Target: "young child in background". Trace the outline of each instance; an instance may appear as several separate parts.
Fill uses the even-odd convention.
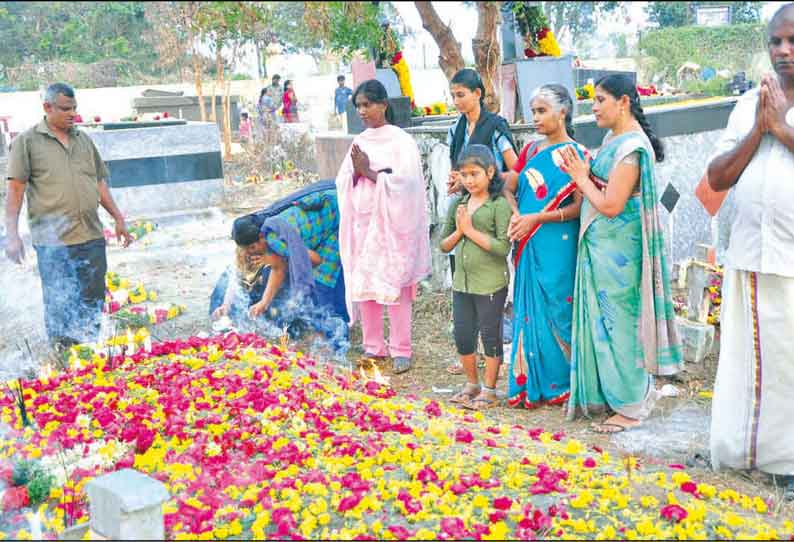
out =
[[[510,250],[508,228],[512,213],[510,206],[502,194],[503,185],[493,153],[486,145],[474,144],[467,147],[462,153],[456,165],[461,177],[464,193],[449,209],[440,246],[443,252],[448,253],[454,250],[455,268],[453,279],[453,314],[455,343],[468,384],[450,400],[472,410],[485,409],[497,405],[496,384],[503,353],[503,314],[509,280],[507,257]],[[486,362],[483,385],[480,386],[476,357],[478,334],[482,340]]]
[[[239,137],[241,143],[246,143],[251,140],[252,128],[252,121],[249,117],[247,112],[243,111],[241,114],[241,117],[239,125]]]

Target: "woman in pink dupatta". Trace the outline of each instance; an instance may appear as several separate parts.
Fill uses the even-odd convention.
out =
[[[383,306],[388,308],[390,325],[388,353],[393,359],[393,369],[396,374],[410,369],[412,352],[411,329],[412,303],[415,298],[419,281],[430,274],[431,268],[425,185],[418,147],[411,135],[389,123],[391,117],[385,87],[375,79],[360,84],[352,98],[367,129],[355,138],[336,178],[340,215],[339,245],[346,287],[348,311],[353,321],[361,319],[364,352],[368,358],[383,358],[387,355],[383,325]]]

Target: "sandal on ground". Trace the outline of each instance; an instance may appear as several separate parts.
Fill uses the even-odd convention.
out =
[[[499,405],[499,399],[494,395],[482,393],[472,399],[461,404],[464,409],[477,411],[486,410],[495,407]]]
[[[412,366],[412,360],[408,357],[399,356],[393,358],[393,373],[398,374],[403,373],[409,370]]]
[[[456,361],[446,367],[446,372],[451,375],[460,375],[464,373],[463,369],[462,364],[458,361]]]
[[[628,426],[624,425],[615,423],[604,422],[599,424],[592,424],[591,428],[595,433],[602,434],[615,434],[625,432],[634,429],[640,425],[636,425]],[[600,430],[603,428],[617,428],[614,430]]]
[[[457,404],[463,404],[469,401],[477,396],[481,392],[481,387],[478,385],[467,383],[462,390],[457,393],[450,398],[450,402]]]

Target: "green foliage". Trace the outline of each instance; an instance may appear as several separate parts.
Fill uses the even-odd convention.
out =
[[[109,58],[124,58],[139,65],[151,64],[156,58],[150,47],[146,46],[143,37],[148,28],[144,15],[144,2],[1,2],[0,7],[0,33],[3,37],[3,45],[0,49],[0,65],[15,66],[28,62],[43,62],[56,60],[69,62],[90,63]]]
[[[713,1],[691,2],[672,2],[652,1],[647,4],[645,9],[648,16],[648,20],[662,28],[687,26],[695,23],[696,11],[696,6],[705,6],[711,4],[722,5],[726,2]],[[758,23],[760,19],[760,13],[763,2],[753,1],[743,1],[739,2],[730,2],[732,13],[732,24]]]
[[[540,6],[533,2],[514,2],[512,10],[515,16],[516,23],[520,34],[525,36],[530,33],[535,34],[541,29],[549,27],[549,23],[548,19]]]
[[[639,42],[639,51],[648,58],[648,67],[651,73],[661,75],[672,82],[678,68],[687,61],[695,62],[703,67],[711,67],[715,69],[747,70],[751,64],[753,55],[766,50],[766,31],[763,24],[743,24],[737,25],[714,27],[689,26],[677,28],[666,28],[649,31],[642,35]]]
[[[727,86],[730,81],[731,80],[718,77],[714,77],[708,81],[696,80],[688,81],[683,84],[683,89],[690,93],[708,96],[724,96],[727,92]]]
[[[543,1],[541,4],[544,12],[551,24],[551,28],[557,36],[561,36],[565,31],[569,32],[575,41],[583,34],[595,31],[597,20],[601,15],[612,12],[619,7],[620,2],[610,1]]]
[[[37,506],[49,498],[50,490],[55,482],[55,478],[52,474],[47,474],[42,471],[38,471],[35,477],[27,485],[29,501],[29,505],[33,507]]]
[[[26,486],[36,473],[36,465],[33,461],[20,460],[15,463],[12,472],[12,486]]]

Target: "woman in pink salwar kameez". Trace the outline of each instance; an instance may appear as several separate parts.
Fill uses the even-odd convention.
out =
[[[339,245],[347,293],[348,310],[352,319],[361,318],[364,351],[367,357],[384,358],[388,355],[384,337],[383,306],[388,308],[390,326],[388,353],[392,358],[394,373],[406,372],[411,366],[412,349],[411,332],[412,303],[415,298],[419,281],[430,274],[431,268],[425,185],[418,147],[412,136],[389,122],[391,116],[385,88],[376,80],[369,80],[359,85],[352,97],[366,130],[355,138],[336,178],[340,215]]]

